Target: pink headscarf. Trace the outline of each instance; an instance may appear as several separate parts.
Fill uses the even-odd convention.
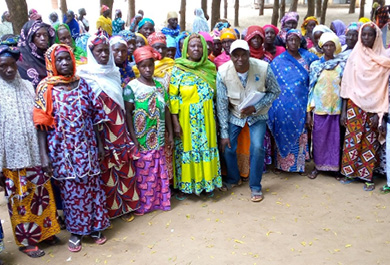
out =
[[[271,24],[266,24],[268,25],[264,25],[263,28],[265,30],[268,28],[273,28],[276,36],[277,34],[278,36],[279,30],[276,26],[275,26]]]
[[[200,32],[197,34],[199,34],[204,37],[204,38],[206,42],[210,42],[214,43],[213,39],[210,35],[209,33],[205,32]]]

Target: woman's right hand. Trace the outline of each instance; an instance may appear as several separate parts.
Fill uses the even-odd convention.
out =
[[[307,112],[306,115],[306,127],[308,130],[312,130],[313,126],[313,120],[311,114],[311,112]]]
[[[53,170],[51,162],[49,157],[46,153],[41,155],[41,159],[42,169],[47,175],[52,176],[53,174]]]
[[[175,137],[181,138],[182,134],[183,134],[182,129],[180,123],[176,122],[178,123],[174,122],[173,124],[173,128]]]
[[[340,126],[346,127],[347,116],[345,112],[343,110],[340,115]]]

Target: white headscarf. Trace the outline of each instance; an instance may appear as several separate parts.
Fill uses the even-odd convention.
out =
[[[193,33],[205,32],[209,32],[210,31],[207,20],[205,18],[203,10],[200,8],[196,8],[195,11],[195,18],[193,24]]]
[[[118,67],[116,67],[110,44],[110,51],[109,60],[106,65],[102,65],[97,62],[90,48],[88,48],[92,45],[92,41],[96,38],[95,34],[88,39],[87,46],[87,55],[88,63],[84,65],[80,65],[77,70],[77,75],[85,79],[92,89],[97,96],[103,91],[113,100],[124,110],[123,91],[121,85],[121,79],[120,72]]]

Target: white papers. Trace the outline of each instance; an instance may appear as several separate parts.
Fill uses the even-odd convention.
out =
[[[250,106],[252,106],[256,104],[264,97],[266,93],[261,92],[257,91],[253,91],[246,97],[238,107],[239,110],[241,111],[241,110],[246,108]]]

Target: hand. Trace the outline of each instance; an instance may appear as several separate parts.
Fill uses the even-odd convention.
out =
[[[221,152],[224,153],[226,145],[230,148],[231,148],[231,146],[229,138],[223,138],[225,139],[220,139],[220,144]]]
[[[241,113],[248,116],[254,113],[255,111],[256,113],[256,110],[254,106],[251,106],[247,107],[241,110]]]
[[[104,160],[105,156],[105,150],[103,144],[99,143],[101,144],[98,144],[98,157],[99,161],[100,161]]]
[[[41,156],[42,169],[44,172],[46,174],[50,176],[54,175],[53,174],[53,170],[51,162],[49,157],[46,153]]]
[[[379,122],[379,118],[377,114],[375,112],[374,116],[371,117],[370,122],[370,126],[371,128],[375,128],[375,130],[378,126]]]
[[[340,126],[346,127],[347,117],[346,113],[342,111],[340,117]]]
[[[307,112],[306,117],[306,124],[305,124],[307,129],[312,130],[313,128],[313,119],[311,115],[311,112]]]
[[[174,142],[173,135],[169,135],[169,136],[167,140],[167,145],[168,149],[172,151],[174,146]]]
[[[175,137],[181,138],[182,134],[183,134],[182,129],[180,123],[178,123],[174,122],[173,124],[173,128]]]

